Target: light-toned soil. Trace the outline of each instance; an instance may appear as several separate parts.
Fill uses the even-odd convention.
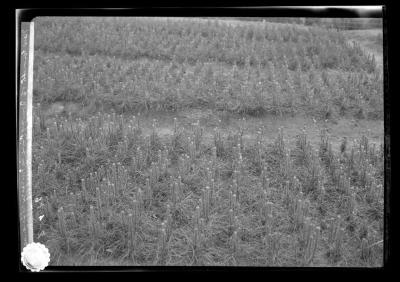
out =
[[[157,132],[160,137],[167,139],[173,135],[174,127],[174,117],[180,125],[188,129],[197,122],[204,128],[203,137],[204,143],[209,144],[213,141],[213,135],[214,129],[218,129],[221,135],[225,137],[236,132],[240,129],[243,129],[243,139],[251,143],[254,140],[258,130],[262,131],[265,144],[272,143],[278,135],[279,128],[282,128],[285,137],[288,141],[293,143],[295,139],[294,137],[300,133],[303,128],[307,131],[308,139],[313,146],[318,146],[320,139],[320,134],[322,129],[326,129],[330,135],[334,151],[338,149],[345,136],[349,142],[364,135],[374,142],[378,144],[383,141],[384,133],[384,125],[383,120],[359,120],[347,118],[343,118],[330,121],[317,120],[311,117],[299,115],[282,117],[271,115],[259,117],[248,117],[228,113],[215,111],[208,109],[188,109],[178,112],[150,112],[146,114],[136,115],[139,119],[144,135],[150,135],[152,130],[152,123],[155,119],[158,125]],[[58,102],[49,107],[47,111],[47,115],[54,115],[54,107],[58,106]],[[79,109],[79,106],[73,107],[69,102],[68,109]],[[134,118],[134,113],[126,115],[127,119]],[[289,142],[289,146],[294,145]]]
[[[233,115],[216,113],[208,110],[189,110],[175,115],[169,114],[168,115],[160,114],[152,115],[144,119],[143,125],[147,124],[149,128],[153,118],[157,119],[159,123],[159,134],[162,136],[172,135],[173,131],[173,117],[176,116],[179,123],[187,127],[198,121],[204,128],[204,138],[205,142],[212,142],[214,128],[218,128],[222,135],[225,136],[241,128],[244,130],[243,139],[249,141],[254,140],[258,130],[261,129],[264,134],[264,142],[267,144],[273,142],[277,136],[279,128],[282,128],[286,139],[291,142],[296,139],[294,137],[300,133],[304,127],[307,131],[309,140],[313,145],[317,146],[320,140],[320,136],[321,130],[326,128],[331,137],[334,149],[338,149],[344,136],[350,141],[364,135],[371,139],[371,141],[378,144],[383,141],[384,127],[383,121],[369,120],[340,119],[334,122],[316,121],[309,117],[298,116],[294,117],[277,117],[273,116],[257,117],[248,117],[244,118]]]
[[[194,18],[188,17],[151,17],[152,20],[156,20],[165,21],[165,20],[172,21],[183,21],[203,23],[207,23],[208,21],[212,22],[217,21],[222,24],[226,24],[234,26],[247,26],[262,25],[266,24],[269,26],[279,27],[284,26],[293,26],[297,28],[306,29],[310,28],[309,27],[304,25],[299,24],[279,23],[271,22],[253,21],[249,21],[237,20],[233,18],[226,19],[226,18],[220,19],[222,18],[202,18],[192,17]]]

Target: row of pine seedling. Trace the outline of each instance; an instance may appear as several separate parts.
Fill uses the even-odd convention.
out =
[[[111,136],[116,136],[114,152],[123,160],[130,154],[130,161],[124,165],[118,162],[101,166],[94,172],[79,180],[80,188],[76,193],[66,190],[64,196],[71,205],[62,205],[54,210],[60,191],[55,191],[47,198],[46,213],[47,217],[57,219],[59,232],[68,246],[69,231],[83,224],[87,227],[87,231],[94,240],[106,235],[106,225],[111,222],[118,222],[126,229],[126,249],[133,262],[140,243],[138,235],[143,227],[142,220],[145,213],[152,209],[154,202],[154,192],[162,177],[168,175],[172,164],[171,151],[182,145],[181,131],[175,118],[174,133],[170,146],[159,146],[160,140],[157,134],[157,123],[153,122],[151,136],[142,140],[139,119],[125,121],[122,116],[110,115],[105,118],[99,115],[91,118],[87,124],[79,121],[69,124],[67,120],[53,124],[45,130],[47,142],[60,142],[66,135],[80,142],[95,154],[97,149],[112,142]],[[326,171],[335,187],[349,199],[348,211],[347,215],[353,215],[357,205],[356,192],[367,191],[365,202],[381,201],[383,191],[372,165],[381,162],[383,148],[378,149],[369,144],[366,137],[355,143],[349,152],[345,147],[340,154],[334,152],[326,134],[322,134],[319,152],[314,150],[307,139],[307,134],[304,129],[296,139],[296,148],[290,151],[286,146],[281,129],[273,145],[273,151],[281,157],[278,166],[280,177],[280,187],[283,198],[281,203],[271,201],[270,171],[261,131],[257,134],[255,143],[256,161],[260,169],[259,178],[261,199],[259,213],[264,231],[263,240],[271,262],[276,263],[279,259],[280,239],[282,234],[274,230],[278,223],[274,219],[274,208],[281,204],[285,206],[293,226],[294,232],[298,233],[298,250],[301,254],[301,265],[311,265],[322,239],[328,239],[330,251],[340,257],[345,235],[344,224],[340,214],[330,223],[327,238],[323,238],[320,226],[312,220],[311,206],[327,193],[322,178],[322,171]],[[164,219],[159,226],[157,249],[154,264],[168,264],[168,251],[173,229],[173,213],[189,192],[188,187],[184,183],[185,176],[196,173],[202,173],[206,183],[198,196],[198,201],[192,215],[193,239],[193,264],[197,263],[208,222],[222,200],[227,201],[228,207],[225,212],[230,226],[230,245],[234,258],[240,260],[241,250],[241,225],[240,221],[242,198],[245,192],[245,179],[248,175],[247,161],[243,155],[248,148],[242,138],[243,132],[239,131],[235,139],[236,144],[233,148],[231,162],[232,175],[228,186],[223,182],[219,165],[227,151],[225,138],[216,129],[210,152],[208,164],[204,167],[197,164],[199,158],[204,152],[202,139],[203,129],[196,123],[192,129],[192,133],[183,144],[184,153],[179,156],[175,172],[170,175],[169,190]],[[368,258],[369,246],[368,238],[364,238],[360,245],[362,258]],[[306,178],[300,182],[296,175],[296,168],[300,165],[307,168]],[[356,181],[358,191],[352,189],[351,181]],[[56,162],[60,166],[63,162],[59,153]],[[38,168],[44,170],[42,163]],[[348,174],[353,171],[356,176]],[[141,141],[141,145],[133,143]],[[224,193],[227,188],[228,194]]]

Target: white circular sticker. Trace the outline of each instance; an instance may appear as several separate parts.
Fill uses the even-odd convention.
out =
[[[47,267],[50,261],[50,254],[47,248],[43,244],[39,243],[31,243],[24,247],[24,248],[21,254],[21,260],[24,266],[28,269],[32,271],[37,272],[42,270],[46,267]]]

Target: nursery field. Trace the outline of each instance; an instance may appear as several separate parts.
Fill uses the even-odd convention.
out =
[[[368,51],[367,39],[355,31],[342,31],[290,24],[223,21],[223,20],[153,18],[36,18],[35,23],[33,174],[34,241],[44,243],[51,252],[51,265],[286,266],[318,266],[377,267],[383,265],[384,152],[383,139],[383,74],[378,50]],[[371,40],[380,40],[375,32]]]

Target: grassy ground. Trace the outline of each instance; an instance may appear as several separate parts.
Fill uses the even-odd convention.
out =
[[[246,52],[247,40],[242,38],[241,45],[215,53],[213,42],[219,39],[219,30],[234,32],[222,26],[195,24],[156,25],[140,22],[135,28],[147,43],[158,48],[149,56],[149,47],[137,46],[124,55],[124,47],[112,41],[122,33],[119,21],[109,21],[106,25],[92,22],[85,26],[81,22],[48,20],[40,23],[36,48],[34,98],[36,103],[34,108],[33,181],[35,240],[50,248],[52,265],[207,265],[286,266],[382,266],[383,252],[383,153],[382,88],[379,84],[379,67],[375,69],[362,49],[343,43],[349,38],[335,33],[330,34],[336,45],[322,41],[309,44],[326,44],[336,50],[347,50],[347,59],[356,58],[354,67],[349,69],[346,60],[335,61],[328,67],[321,63],[330,60],[311,56],[312,68],[284,69],[278,48],[270,61],[274,66],[256,64],[264,59],[258,48],[253,63],[230,62],[229,52]],[[175,51],[158,47],[182,42],[187,32],[192,39],[205,30],[212,35],[197,52],[182,48],[193,61],[169,57]],[[293,32],[287,39],[299,40],[309,32],[279,24],[282,33]],[[171,35],[159,46],[153,29],[161,28]],[[290,76],[308,83],[298,83],[292,93],[286,81]],[[82,41],[86,38],[70,31],[78,27],[83,35],[87,27],[92,41]],[[110,45],[94,44],[101,34],[109,38]],[[235,36],[246,38],[252,28],[239,30]],[[311,29],[310,34],[323,35],[323,30]],[[238,70],[237,76],[230,76],[232,68]],[[62,45],[66,37],[73,44]],[[332,88],[338,91],[334,100]],[[256,88],[260,80],[265,86]],[[278,40],[277,46],[287,46]]]

